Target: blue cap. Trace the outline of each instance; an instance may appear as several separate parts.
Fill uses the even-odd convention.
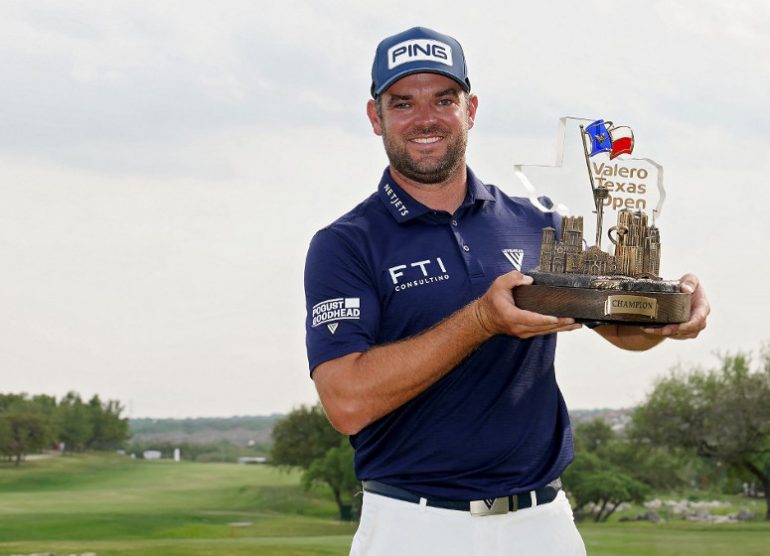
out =
[[[385,39],[378,44],[372,69],[372,79],[371,94],[375,98],[390,87],[396,81],[414,73],[434,73],[444,75],[456,81],[466,92],[470,92],[470,82],[467,76],[466,62],[461,45],[453,38],[423,27],[415,27]]]

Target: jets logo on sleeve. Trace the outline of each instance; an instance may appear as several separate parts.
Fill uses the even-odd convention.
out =
[[[360,320],[360,298],[336,298],[323,301],[313,306],[312,313],[312,327],[326,325],[330,332],[334,335],[339,325],[339,321],[348,320]]]

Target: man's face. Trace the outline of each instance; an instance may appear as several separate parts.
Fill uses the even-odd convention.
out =
[[[445,182],[463,165],[468,131],[473,125],[477,102],[475,95],[466,99],[462,90],[454,80],[438,74],[420,73],[401,78],[381,95],[381,117],[377,112],[373,101],[369,101],[368,112],[375,133],[382,136],[386,152],[392,169],[413,181],[425,184],[433,184]]]

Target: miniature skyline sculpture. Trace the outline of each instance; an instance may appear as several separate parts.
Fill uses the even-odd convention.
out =
[[[599,119],[586,126],[580,125],[582,144],[595,206],[596,222],[596,244],[584,249],[583,216],[563,216],[560,240],[556,239],[556,231],[553,227],[544,228],[543,232],[539,265],[536,271],[559,274],[563,273],[612,276],[620,275],[636,278],[659,280],[661,244],[659,229],[653,224],[648,224],[648,215],[640,210],[621,209],[617,212],[617,224],[608,230],[609,239],[614,246],[614,253],[605,252],[601,248],[604,203],[610,192],[603,184],[595,185],[589,159],[600,153],[609,153],[610,161],[621,154],[632,154],[634,146],[633,130],[626,126],[613,126],[612,122]]]

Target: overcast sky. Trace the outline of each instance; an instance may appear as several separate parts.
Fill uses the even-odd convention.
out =
[[[306,247],[313,233],[373,192],[387,160],[365,117],[372,57],[379,39],[419,24],[453,35],[463,44],[479,108],[467,160],[479,177],[515,196],[526,193],[513,174],[514,163],[553,163],[560,115],[611,119],[634,127],[638,150],[664,166],[667,202],[660,224],[663,237],[662,275],[673,279],[690,270],[699,275],[714,305],[709,327],[696,342],[668,342],[646,353],[619,352],[588,329],[560,336],[556,374],[571,408],[623,407],[642,401],[655,380],[676,364],[713,365],[716,351],[756,350],[769,338],[768,313],[770,162],[770,37],[770,9],[767,1],[628,1],[496,2],[228,1],[209,2],[0,1],[0,367],[3,391],[64,395],[68,390],[122,401],[131,417],[222,416],[282,412],[316,399],[305,357],[302,277]]]

